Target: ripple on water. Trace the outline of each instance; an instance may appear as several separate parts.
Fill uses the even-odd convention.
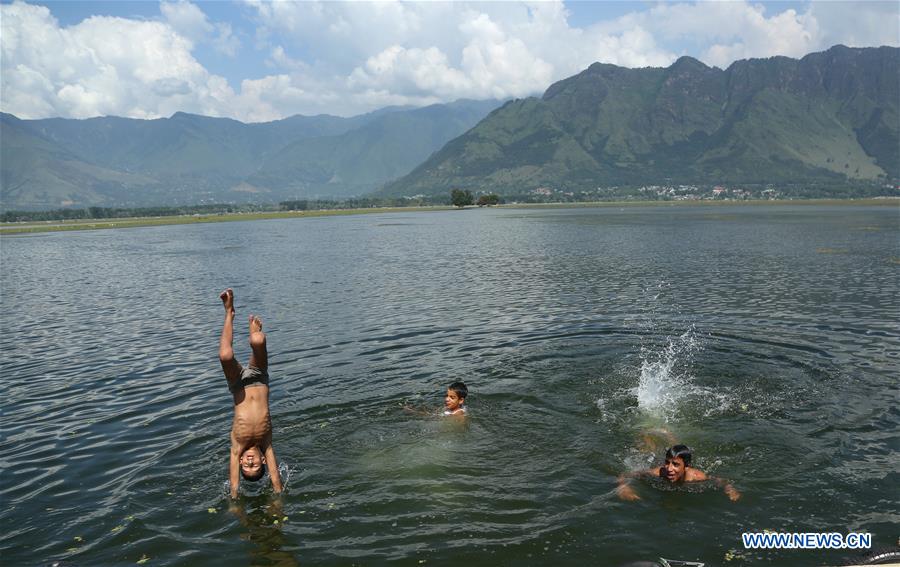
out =
[[[863,210],[855,225],[882,227],[845,236],[846,210],[824,222],[800,212],[767,215],[740,208],[719,216],[662,209],[643,211],[534,212],[474,211],[472,215],[413,213],[402,228],[387,217],[268,222],[250,232],[235,226],[175,227],[4,241],[2,281],[6,333],[0,334],[5,379],[0,450],[16,456],[16,468],[4,471],[1,552],[12,563],[47,557],[88,564],[133,563],[146,556],[155,564],[212,563],[334,564],[387,561],[580,564],[589,556],[620,563],[663,555],[681,542],[709,564],[718,564],[740,530],[766,528],[811,531],[855,529],[890,535],[897,518],[885,497],[896,482],[897,375],[900,344],[895,266],[883,259],[896,243],[896,222]],[[215,293],[228,285],[237,289],[240,314],[262,311],[269,337],[275,445],[289,486],[279,503],[264,484],[245,491],[241,510],[230,510],[225,482],[231,402],[215,358],[222,311]],[[736,483],[746,497],[735,506],[714,489],[691,494],[640,484],[643,502],[623,504],[614,496],[618,474],[657,463],[669,435],[694,447],[697,466]],[[471,385],[470,416],[464,423],[403,412],[403,403],[438,412],[447,383],[460,378]],[[234,345],[241,360],[248,355],[245,327],[239,324]],[[824,565],[832,559],[812,552],[800,560]],[[762,558],[783,565],[781,555]]]

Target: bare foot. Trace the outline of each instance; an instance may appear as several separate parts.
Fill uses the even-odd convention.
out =
[[[249,329],[251,336],[253,333],[262,332],[262,321],[258,316],[250,314],[249,319]]]
[[[738,490],[734,488],[730,483],[724,486],[724,491],[731,501],[736,501],[740,499],[741,495]]]
[[[228,288],[222,292],[219,296],[223,303],[226,313],[234,315],[234,294],[232,289]]]
[[[617,489],[617,494],[619,498],[625,501],[635,501],[641,499],[639,495],[635,492],[633,488],[627,485],[620,485]]]

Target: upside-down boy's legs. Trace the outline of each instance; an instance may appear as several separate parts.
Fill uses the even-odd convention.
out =
[[[250,335],[249,339],[252,352],[249,362],[249,366],[257,368],[261,370],[267,370],[267,357],[266,336],[262,329],[262,321],[257,315],[250,315],[249,322]]]
[[[228,288],[220,294],[225,310],[225,318],[219,344],[219,357],[225,377],[230,385],[240,381],[240,365],[235,358],[232,344],[233,342],[233,322],[235,314],[233,303],[234,301],[234,295],[232,289]]]

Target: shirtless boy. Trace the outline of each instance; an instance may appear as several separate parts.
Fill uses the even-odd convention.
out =
[[[721,487],[726,494],[733,502],[740,498],[740,494],[731,484],[724,480],[708,476],[702,471],[690,466],[692,458],[692,452],[686,445],[678,444],[667,449],[665,455],[665,464],[656,469],[651,469],[620,476],[618,480],[619,484],[617,491],[618,496],[624,500],[639,500],[640,498],[629,483],[631,477],[657,477],[673,484],[679,484],[711,480]]]
[[[230,492],[232,498],[238,498],[239,475],[250,481],[259,481],[268,469],[274,491],[280,494],[282,487],[276,458],[272,445],[272,429],[268,403],[268,385],[266,337],[262,330],[262,322],[258,316],[249,315],[249,340],[252,352],[246,369],[235,359],[233,350],[234,292],[229,288],[219,294],[225,309],[225,318],[219,345],[219,358],[234,401],[234,415],[231,436],[231,445],[229,469]]]
[[[449,416],[457,416],[464,417],[467,413],[467,409],[464,404],[468,393],[468,389],[465,383],[457,381],[451,384],[448,388],[445,396],[444,405],[445,409],[442,415]]]

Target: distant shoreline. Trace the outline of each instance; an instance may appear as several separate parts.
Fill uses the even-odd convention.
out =
[[[757,199],[751,200],[704,200],[640,201],[579,202],[563,203],[525,203],[496,205],[497,208],[589,208],[675,206],[726,206],[730,205],[745,206],[790,205],[868,205],[877,206],[900,205],[900,197],[874,197],[847,199],[798,199],[790,200],[786,199],[768,200]]]
[[[389,213],[456,210],[451,206],[362,208],[358,209],[333,209],[310,211],[278,211],[192,215],[98,219],[87,219],[27,222],[0,223],[0,235],[10,235],[83,230],[96,230],[170,225],[300,218],[381,213]],[[647,201],[574,202],[568,203],[522,203],[497,205],[493,208],[518,209],[612,208],[669,207],[695,206],[710,207],[736,205],[742,206],[790,205],[803,206],[818,205],[841,206],[861,205],[874,206],[900,206],[900,197],[885,198],[776,200],[752,200],[744,201],[722,200]],[[478,209],[474,205],[466,209]]]

